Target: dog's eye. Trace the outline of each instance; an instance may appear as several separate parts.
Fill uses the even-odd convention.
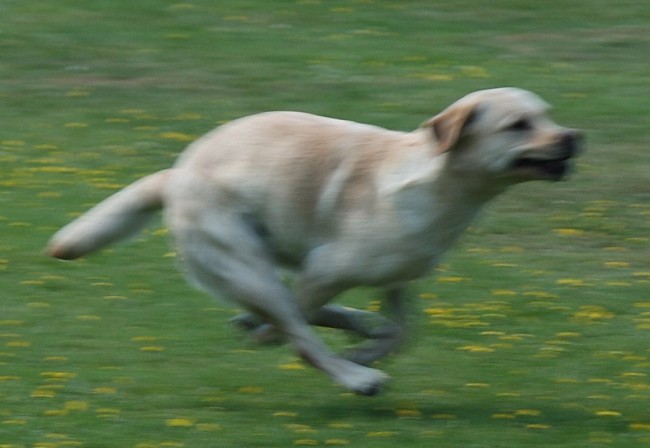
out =
[[[508,130],[513,131],[528,131],[532,129],[532,125],[530,121],[526,119],[523,118],[516,121],[507,127]]]

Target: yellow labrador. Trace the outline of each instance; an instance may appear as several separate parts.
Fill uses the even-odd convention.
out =
[[[171,169],[152,174],[119,191],[53,235],[47,250],[50,255],[62,259],[78,258],[136,232],[162,207],[190,279],[213,295],[228,298],[249,312],[235,320],[262,340],[273,337],[274,332],[289,340],[304,359],[330,375],[335,381],[358,394],[373,395],[389,377],[369,364],[395,350],[405,336],[404,284],[429,272],[470,223],[484,204],[512,184],[535,179],[560,180],[569,171],[570,159],[580,151],[580,133],[557,125],[547,116],[548,105],[530,92],[514,88],[501,88],[470,93],[410,133],[392,131],[368,125],[294,112],[271,112],[245,117],[220,127],[190,145]],[[362,284],[384,288],[388,315],[380,324],[367,318],[371,313],[329,304],[339,293]],[[331,352],[312,330],[309,324],[351,330],[370,340],[344,357]],[[296,274],[291,288],[278,276],[278,268],[291,268]]]

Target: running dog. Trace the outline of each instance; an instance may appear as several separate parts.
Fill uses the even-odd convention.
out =
[[[411,132],[398,132],[364,124],[295,112],[267,112],[239,119],[217,128],[188,146],[172,168],[145,177],[111,196],[56,233],[47,246],[48,255],[67,260],[80,257],[136,233],[161,208],[189,278],[212,295],[226,298],[248,312],[235,321],[262,341],[280,336],[290,342],[300,356],[348,389],[363,395],[375,395],[389,376],[369,365],[399,348],[406,331],[405,284],[430,272],[473,220],[483,205],[512,185],[531,180],[559,180],[565,177],[581,147],[581,133],[558,125],[548,117],[549,105],[531,92],[514,88],[500,88],[470,93]],[[384,289],[387,314],[380,325],[370,323],[370,312],[329,304],[339,293],[363,284]],[[310,324],[353,331],[369,340],[345,356],[335,355],[313,331]],[[287,267],[296,275],[290,287],[277,272]]]

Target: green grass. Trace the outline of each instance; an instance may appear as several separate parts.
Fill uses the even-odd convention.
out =
[[[649,176],[647,84],[649,50],[646,5],[639,1],[561,0],[536,5],[528,1],[329,1],[193,0],[181,3],[141,0],[31,2],[6,0],[0,6],[4,22],[0,30],[0,281],[0,447],[237,447],[306,445],[480,447],[637,447],[650,443],[650,301]],[[302,366],[286,347],[257,348],[224,324],[234,311],[189,288],[177,272],[163,231],[153,229],[142,238],[75,263],[62,263],[42,257],[41,250],[51,233],[92,204],[144,174],[169,166],[188,140],[231,118],[265,110],[300,110],[408,130],[471,90],[511,84],[535,91],[555,106],[554,116],[560,123],[587,130],[589,149],[569,183],[520,185],[496,201],[436,274],[415,287],[418,329],[407,351],[381,365],[395,378],[386,393],[372,400],[344,393],[321,374]],[[372,289],[350,292],[343,301],[363,307],[377,298]],[[339,347],[349,341],[327,332],[326,339]]]

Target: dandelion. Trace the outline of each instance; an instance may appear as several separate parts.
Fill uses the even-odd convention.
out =
[[[579,229],[569,228],[556,228],[558,229],[554,229],[554,231],[557,235],[564,236],[578,237],[584,235],[584,231]]]
[[[601,306],[591,305],[587,305],[581,307],[574,315],[574,319],[578,320],[593,321],[595,320],[610,319],[614,317],[614,313]]]
[[[89,406],[87,401],[79,400],[74,400],[72,401],[67,401],[64,405],[64,409],[68,411],[79,411],[79,412],[87,410]]]
[[[162,346],[144,346],[140,348],[140,351],[145,352],[162,352],[166,350],[166,348]]]
[[[398,434],[396,433],[398,432],[390,431],[375,431],[367,433],[367,437],[376,438],[389,438],[393,437]]]
[[[278,411],[273,414],[273,416],[278,417],[297,417],[298,415],[298,413],[289,411]]]
[[[606,262],[604,263],[605,267],[612,268],[626,268],[630,267],[630,263],[626,262],[616,261],[609,261],[611,262]]]
[[[618,417],[622,416],[622,413],[617,411],[607,410],[606,410],[595,411],[595,415],[601,417]]]
[[[415,409],[400,409],[396,410],[396,412],[397,417],[408,418],[412,418],[421,417],[422,413],[419,410]]]
[[[328,427],[335,429],[350,429],[354,427],[355,426],[350,423],[344,422],[333,422],[329,424],[328,423]]]
[[[535,409],[519,409],[521,410],[516,410],[513,415],[520,416],[539,416],[543,413],[539,410]]]
[[[491,295],[496,296],[516,296],[517,292],[512,290],[502,289],[491,290]]]
[[[166,426],[171,427],[185,427],[185,428],[194,426],[194,421],[190,419],[186,418],[173,418],[171,419],[167,419],[165,422]]]
[[[306,369],[305,365],[299,362],[294,362],[292,363],[287,363],[279,365],[278,368],[282,370],[302,370]]]
[[[467,278],[459,276],[443,276],[437,278],[436,281],[442,283],[458,283],[469,280]]]
[[[555,282],[559,285],[566,286],[580,287],[587,286],[586,282],[582,279],[568,278],[562,278],[564,279],[560,279]]]
[[[56,391],[46,386],[40,386],[32,392],[30,396],[33,398],[52,398],[56,395]]]
[[[476,345],[468,345],[457,348],[457,350],[462,350],[467,351],[473,353],[490,353],[495,351],[494,349],[486,346]]]
[[[4,425],[11,426],[23,426],[27,424],[27,421],[23,419],[9,419],[7,420],[2,421],[3,426]]]
[[[284,426],[291,431],[295,433],[313,433],[318,432],[310,426],[309,425],[299,424],[288,424]]]
[[[508,413],[494,413],[496,414],[492,414],[491,417],[493,419],[507,419],[511,420],[516,418],[514,414]]]
[[[466,76],[473,78],[488,78],[491,76],[486,69],[482,67],[476,66],[462,66],[461,69],[461,73]]]
[[[75,378],[77,375],[76,373],[66,372],[42,372],[40,375],[45,378],[49,380],[56,381],[67,381]]]
[[[196,139],[196,136],[194,136],[187,134],[179,132],[165,132],[159,135],[163,138],[165,139],[177,141],[182,142],[190,142]]]

